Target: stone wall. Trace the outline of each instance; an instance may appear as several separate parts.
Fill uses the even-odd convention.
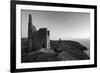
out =
[[[32,33],[32,49],[35,50],[43,48],[50,48],[50,43],[49,34],[48,36],[49,32],[48,33],[47,28],[40,28],[39,31],[35,32]]]

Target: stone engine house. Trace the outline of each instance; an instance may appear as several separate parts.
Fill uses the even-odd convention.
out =
[[[36,28],[32,23],[32,17],[30,13],[29,17],[28,28],[28,50],[31,51],[38,50],[42,48],[44,48],[49,49],[50,47],[50,39],[49,34],[50,36],[49,30],[48,32],[47,28],[40,28],[38,31]]]

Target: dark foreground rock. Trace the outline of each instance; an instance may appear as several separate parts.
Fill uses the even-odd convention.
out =
[[[36,51],[38,52],[31,52],[24,55],[23,54],[22,61],[23,62],[41,62],[54,61],[60,61],[60,58],[58,58],[57,54],[53,52],[48,52],[49,50],[46,51],[45,49],[46,52],[44,52],[40,50]]]
[[[41,62],[56,61],[60,61],[75,60],[85,60],[89,59],[88,55],[85,55],[87,54],[83,51],[86,50],[87,50],[87,48],[79,43],[74,41],[63,41],[59,43],[59,41],[51,41],[50,44],[51,44],[50,47],[52,48],[49,49],[43,48],[39,50],[35,51],[29,52],[22,51],[22,62],[26,63],[27,62]]]

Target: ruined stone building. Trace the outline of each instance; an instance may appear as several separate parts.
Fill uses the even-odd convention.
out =
[[[36,28],[32,23],[32,17],[30,13],[29,17],[28,28],[28,50],[31,51],[37,50],[43,48],[49,49],[50,47],[50,39],[49,34],[50,36],[49,30],[48,32],[47,28],[40,28],[38,31]]]

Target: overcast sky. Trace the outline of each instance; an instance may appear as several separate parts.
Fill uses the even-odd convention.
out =
[[[38,31],[39,29],[40,28],[47,28],[50,32],[50,39],[53,40],[58,40],[60,37],[62,40],[75,39],[87,39],[89,38],[90,22],[90,15],[89,13],[69,12],[63,12],[49,11],[45,11],[29,10],[21,10],[21,18],[22,30],[21,34],[22,32],[22,38],[25,37],[23,38],[27,37],[28,31],[28,22],[29,14],[33,15],[32,16],[32,21],[33,25],[37,28]]]

